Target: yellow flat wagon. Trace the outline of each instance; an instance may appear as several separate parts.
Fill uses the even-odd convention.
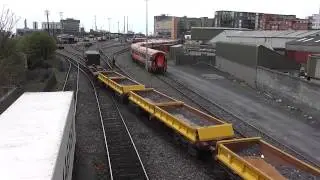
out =
[[[234,172],[244,179],[253,180],[271,180],[294,179],[320,179],[320,170],[298,159],[263,141],[259,136],[255,138],[248,138],[238,139],[219,141],[216,146],[217,146],[217,150],[216,159],[226,166]]]
[[[130,91],[129,94],[129,100],[146,111],[151,114],[154,114],[156,106],[167,105],[179,104],[183,104],[183,102],[176,100],[151,88],[149,88],[142,90]]]
[[[120,74],[123,77],[117,77],[111,76],[109,77],[105,75],[99,75],[101,74],[105,74],[105,72],[101,73],[99,73],[98,79],[104,83],[106,85],[112,89],[120,95],[123,96],[123,95],[127,95],[130,92],[128,91],[136,90],[140,90],[145,89],[145,86],[129,78],[125,77]],[[112,72],[116,75],[120,73]]]
[[[190,142],[195,144],[198,143],[210,141],[217,141],[223,139],[228,139],[234,137],[234,133],[233,129],[232,124],[229,124],[189,106],[183,103],[179,103],[181,104],[161,105],[157,106],[154,111],[153,115],[163,122],[168,126],[173,129],[180,134],[187,138]]]

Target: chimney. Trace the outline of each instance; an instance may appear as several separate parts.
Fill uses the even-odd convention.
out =
[[[35,20],[35,22],[33,22],[33,29],[38,29],[38,24]]]
[[[28,28],[27,25],[27,20],[25,18],[24,23],[24,28],[27,29]]]

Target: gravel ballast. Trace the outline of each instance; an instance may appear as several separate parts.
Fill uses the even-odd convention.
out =
[[[102,128],[98,112],[97,105],[93,91],[88,81],[84,75],[80,74],[79,87],[78,100],[76,120],[76,141],[75,158],[73,176],[73,180],[101,179],[109,179],[107,154],[106,152]]]
[[[211,121],[206,119],[202,116],[201,115],[196,113],[185,107],[173,106],[171,107],[163,107],[163,109],[173,115],[189,124],[190,124],[194,126],[207,126],[214,125],[218,124],[214,121]]]
[[[149,101],[153,103],[161,103],[172,102],[173,100],[156,92],[156,91],[151,90],[149,91],[138,91],[134,92],[136,93],[140,96]]]
[[[260,158],[264,160],[267,163],[274,167],[276,171],[277,171],[284,177],[290,180],[317,180],[317,178],[320,178],[320,177],[316,177],[313,175],[309,173],[298,169],[292,166],[284,165],[273,165],[276,164],[264,156],[261,150],[261,148],[259,144],[255,144],[247,148],[241,149],[237,154],[243,157],[249,157]]]
[[[138,84],[128,79],[114,79],[112,80],[121,85],[138,85]]]
[[[285,177],[289,180],[318,180],[320,178],[319,176],[317,177],[307,172],[303,171],[300,170],[290,166],[286,166],[283,165],[279,166],[274,167]]]

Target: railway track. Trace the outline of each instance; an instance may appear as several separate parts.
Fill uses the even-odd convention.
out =
[[[122,115],[113,97],[111,97],[105,94],[104,89],[97,87],[91,78],[87,73],[86,67],[82,64],[77,62],[78,66],[81,66],[80,70],[84,76],[88,79],[93,91],[97,106],[102,129],[107,157],[108,168],[105,170],[109,172],[109,177],[111,180],[116,179],[149,179],[136,147]],[[65,56],[67,59],[75,61],[72,58]]]
[[[79,72],[78,67],[74,65],[69,61],[68,60],[69,65],[68,70],[66,74],[66,75],[62,89],[62,91],[66,91],[77,90],[77,86],[79,77]],[[75,72],[77,73],[76,75],[74,74]]]

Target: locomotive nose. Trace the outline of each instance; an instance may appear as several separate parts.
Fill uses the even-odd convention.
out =
[[[165,65],[165,56],[162,54],[161,54],[157,56],[156,61],[157,67],[164,67]]]

